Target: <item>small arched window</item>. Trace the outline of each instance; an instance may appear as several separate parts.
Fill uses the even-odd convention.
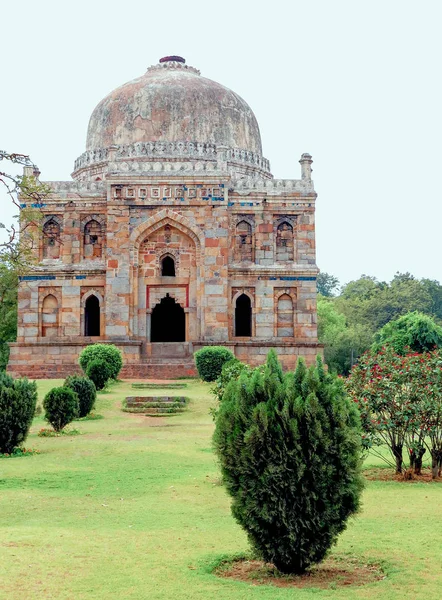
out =
[[[42,333],[41,333],[43,337],[54,337],[58,335],[59,319],[59,315],[58,302],[55,296],[49,293],[44,299],[42,305],[42,316],[41,320],[42,328]]]
[[[43,227],[43,258],[51,258],[56,259],[60,257],[60,226],[55,219],[50,219]]]
[[[242,294],[236,299],[235,314],[235,337],[251,337],[252,333],[252,309],[250,297],[246,294]]]
[[[236,226],[236,236],[234,252],[234,259],[238,262],[248,262],[253,261],[253,249],[252,226],[247,221],[241,220]]]
[[[284,294],[279,297],[277,305],[277,337],[294,337],[294,329],[293,322],[294,320],[293,303],[291,296],[287,294]]]
[[[276,260],[281,262],[294,260],[294,250],[293,227],[288,221],[284,221],[277,227],[276,238]]]
[[[175,267],[175,263],[174,259],[170,256],[165,256],[161,261],[161,275],[163,276],[174,277],[176,276]]]
[[[94,295],[90,295],[87,299],[85,303],[85,317],[84,321],[85,327],[85,336],[100,336],[100,304],[98,298]]]
[[[101,258],[103,241],[102,237],[102,226],[97,220],[93,219],[86,223],[84,228],[83,249],[83,255],[85,259]]]

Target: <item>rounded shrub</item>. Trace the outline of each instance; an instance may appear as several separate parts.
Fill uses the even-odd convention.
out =
[[[315,366],[307,368],[302,359],[298,360],[295,372],[284,375],[273,350],[268,356],[264,374],[258,368],[251,373],[245,372],[228,384],[217,415],[214,442],[221,465],[224,484],[232,498],[232,513],[246,532],[255,551],[264,561],[272,563],[283,573],[302,573],[311,565],[322,560],[345,528],[348,518],[358,510],[362,487],[360,418],[357,409],[345,393],[343,382],[336,376],[326,373],[319,357]]]
[[[195,362],[200,378],[204,381],[210,382],[216,380],[221,374],[222,368],[225,363],[235,358],[232,352],[228,349],[222,346],[208,346],[199,350],[194,354]]]
[[[109,364],[103,360],[99,359],[96,359],[90,362],[89,362],[86,369],[86,373],[89,378],[94,384],[97,390],[102,390],[111,377],[112,370]]]
[[[68,387],[77,393],[79,402],[79,412],[78,416],[81,418],[89,414],[94,407],[96,399],[96,388],[94,383],[90,378],[76,375],[73,375],[66,378],[64,386]]]
[[[78,416],[79,410],[79,402],[78,395],[70,388],[65,386],[51,389],[46,395],[43,401],[43,407],[45,411],[45,419],[51,424],[55,431],[61,431],[66,425],[70,423]]]
[[[21,444],[24,442],[27,436],[35,413],[37,400],[37,390],[36,383],[28,381],[26,378],[15,380],[4,372],[0,372],[0,453],[10,453]]]
[[[249,372],[252,370],[250,366],[242,362],[235,357],[223,364],[220,375],[215,382],[212,391],[218,400],[221,401],[226,388],[229,382],[233,380],[237,380],[244,371]]]
[[[122,355],[120,350],[114,344],[106,344],[99,343],[90,345],[83,349],[79,356],[79,363],[84,373],[87,373],[88,364],[92,361],[98,359],[106,362],[110,368],[110,378],[117,379],[123,365]]]

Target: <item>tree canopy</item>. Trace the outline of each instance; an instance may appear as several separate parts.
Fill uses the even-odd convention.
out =
[[[409,346],[419,352],[417,338],[421,339],[424,347],[432,348],[439,345],[437,329],[442,323],[442,287],[438,281],[427,279],[418,279],[409,273],[397,273],[391,282],[382,282],[371,276],[365,275],[344,285],[337,297],[318,295],[318,340],[325,345],[324,351],[325,359],[330,368],[341,374],[346,375],[359,356],[374,343],[383,344],[392,333],[391,323],[410,313],[419,313],[421,318],[409,317],[398,325],[404,338],[404,324],[408,324],[408,331],[413,323],[411,336],[416,340],[410,344],[411,337],[407,342]],[[431,321],[422,319],[427,316]]]

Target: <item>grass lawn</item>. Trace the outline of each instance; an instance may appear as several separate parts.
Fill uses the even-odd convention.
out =
[[[212,421],[208,411],[213,401],[207,384],[189,380],[187,389],[164,389],[164,395],[189,396],[191,400],[187,412],[172,417],[158,419],[125,413],[120,410],[121,398],[135,394],[128,381],[117,383],[107,392],[99,394],[97,410],[105,419],[74,423],[83,435],[41,439],[36,432],[46,425],[41,416],[36,418],[26,446],[38,449],[42,454],[0,460],[0,598],[5,600],[52,599],[205,599],[262,599],[355,598],[440,600],[442,596],[442,485],[433,483],[406,483],[369,481],[364,493],[362,514],[352,520],[333,552],[340,556],[356,556],[369,561],[382,562],[387,574],[386,579],[361,587],[345,587],[334,589],[293,589],[258,586],[214,576],[209,566],[222,555],[231,555],[248,550],[247,538],[231,516],[229,499],[219,481],[217,464],[211,449]],[[60,381],[39,381],[40,397]],[[161,390],[136,390],[137,395],[161,395]],[[380,466],[377,461],[369,459],[367,466]]]

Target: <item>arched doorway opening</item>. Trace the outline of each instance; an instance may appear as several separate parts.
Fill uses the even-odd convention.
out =
[[[90,295],[87,299],[85,303],[85,336],[100,336],[100,306],[98,298],[94,295]]]
[[[250,297],[245,294],[241,294],[236,300],[235,313],[235,337],[251,337],[252,333],[252,310]]]
[[[167,293],[166,296],[161,299],[160,303],[155,306],[152,311],[151,322],[151,342],[180,342],[185,341],[185,314],[184,309]]]

